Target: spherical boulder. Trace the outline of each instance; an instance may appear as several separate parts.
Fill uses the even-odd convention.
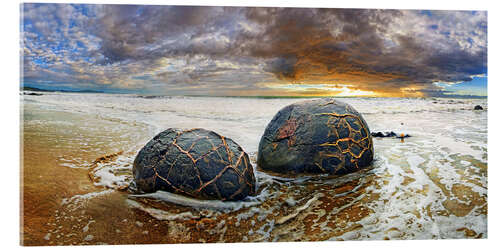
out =
[[[348,104],[329,98],[300,102],[287,106],[279,111],[269,123],[260,142],[257,163],[259,169],[282,174],[314,174],[325,173],[335,175],[340,175],[356,171],[367,166],[372,162],[374,153],[371,133],[362,116]]]
[[[255,194],[255,178],[252,165],[246,152],[232,140],[214,132],[203,129],[182,130],[170,128],[158,134],[140,150],[134,161],[133,168],[133,174],[137,189],[143,192],[153,192],[160,190],[178,193],[201,199],[240,200],[249,195]]]

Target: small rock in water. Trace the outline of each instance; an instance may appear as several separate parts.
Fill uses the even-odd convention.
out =
[[[371,133],[372,137],[390,137],[403,138],[412,137],[408,134],[402,133],[398,135],[395,132],[391,131],[389,132],[373,132]]]
[[[479,105],[476,105],[474,108],[474,110],[483,110],[483,107]]]
[[[385,138],[386,137],[391,137],[396,136],[396,132],[395,134],[392,130],[391,132],[386,132]]]
[[[370,134],[374,137],[395,137],[396,135],[397,134],[392,131],[390,132],[373,132]]]
[[[50,240],[51,233],[47,233],[44,238],[44,239],[48,241],[49,240]]]
[[[89,241],[93,240],[94,236],[93,238],[93,235],[87,235],[84,239],[85,241]]]

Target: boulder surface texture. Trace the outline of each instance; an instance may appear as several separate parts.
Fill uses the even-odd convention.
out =
[[[170,128],[158,134],[143,147],[137,155],[133,165],[133,175],[137,188],[143,192],[153,192],[160,190],[182,194],[193,197],[203,199],[234,200],[240,200],[249,195],[255,194],[255,178],[252,165],[246,152],[232,140],[214,132],[203,129],[182,130]]]
[[[280,110],[269,123],[260,141],[257,164],[259,169],[282,174],[298,174],[303,173],[310,174],[323,173],[338,175],[354,172],[367,166],[372,162],[374,153],[371,133],[362,116],[348,104],[329,98],[295,103]]]

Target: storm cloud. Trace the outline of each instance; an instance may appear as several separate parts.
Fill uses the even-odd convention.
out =
[[[98,89],[112,89],[169,94],[225,94],[238,95],[329,94],[343,88],[383,95],[403,96],[408,95],[439,96],[446,92],[437,83],[455,84],[487,74],[487,19],[485,11],[431,11],[409,10],[345,9],[212,7],[173,6],[97,5],[45,4],[23,4],[21,51],[23,66],[22,82],[43,85]],[[312,86],[305,93],[303,86]]]

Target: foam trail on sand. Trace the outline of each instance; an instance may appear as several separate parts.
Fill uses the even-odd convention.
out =
[[[95,192],[88,193],[80,195],[75,195],[69,198],[65,198],[61,200],[61,205],[66,206],[71,210],[73,211],[84,206],[85,206],[86,202],[91,199],[97,197],[109,194],[115,191],[107,188],[106,190]]]
[[[260,204],[262,201],[248,199],[243,201],[231,201],[209,200],[201,200],[180,195],[164,191],[157,191],[153,193],[143,194],[129,195],[132,197],[137,197],[150,198],[172,203],[183,206],[186,206],[198,209],[204,209],[225,210],[229,210],[233,211],[248,207],[254,206]]]
[[[175,214],[177,213],[171,213],[167,211],[159,209],[147,207],[138,202],[128,199],[127,198],[127,203],[130,207],[134,208],[139,209],[147,213],[153,217],[159,220],[181,220],[196,219],[201,217],[193,215],[191,212],[186,212]]]

